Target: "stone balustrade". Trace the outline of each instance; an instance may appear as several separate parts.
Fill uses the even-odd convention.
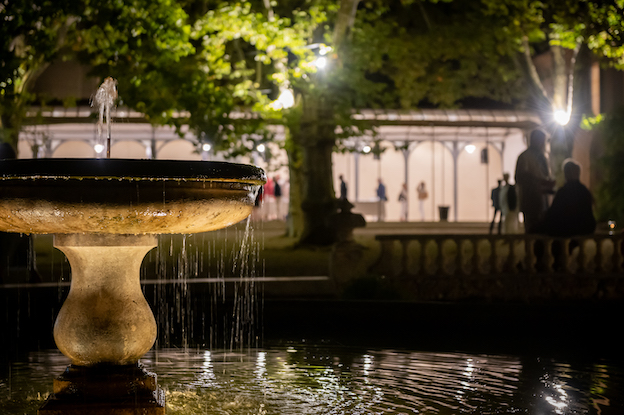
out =
[[[567,298],[586,298],[597,297],[624,298],[624,259],[621,235],[600,234],[570,238],[558,238],[536,235],[507,235],[461,234],[453,235],[398,234],[394,235],[377,235],[376,239],[382,245],[378,261],[370,268],[370,273],[401,282],[401,289],[411,287],[413,293],[420,299],[455,299],[475,297],[517,299],[545,298],[552,296]]]

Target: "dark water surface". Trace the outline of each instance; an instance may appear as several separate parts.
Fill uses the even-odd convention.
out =
[[[422,352],[408,350],[293,344],[241,351],[190,349],[167,349],[149,352],[142,361],[147,368],[157,373],[160,385],[166,390],[167,414],[384,414],[624,414],[624,364],[613,359],[591,358],[556,358],[499,354],[477,354],[454,352]],[[56,350],[29,353],[3,366],[0,375],[0,411],[3,415],[34,414],[51,390],[53,377],[61,373],[70,362]]]

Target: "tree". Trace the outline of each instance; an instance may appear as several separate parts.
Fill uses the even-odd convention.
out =
[[[421,106],[459,107],[466,98],[484,98],[513,105],[524,98],[518,56],[529,57],[546,47],[556,50],[557,74],[562,73],[559,57],[575,59],[579,42],[609,58],[621,56],[619,33],[621,2],[607,6],[597,2],[558,0],[547,4],[530,0],[474,1],[290,0],[272,3],[266,0],[233,2],[204,0],[175,2],[171,0],[119,2],[74,0],[59,12],[51,2],[33,6],[34,1],[5,2],[0,15],[4,21],[29,20],[2,26],[2,127],[14,144],[23,113],[31,99],[27,87],[46,64],[56,58],[73,56],[91,65],[95,74],[117,77],[122,103],[143,112],[149,121],[156,124],[188,125],[200,141],[210,141],[214,148],[234,156],[253,149],[257,141],[270,140],[269,123],[279,123],[288,127],[285,148],[288,152],[291,184],[290,233],[305,243],[331,243],[334,237],[326,219],[335,211],[331,155],[341,138],[375,130],[374,126],[354,123],[351,116],[359,107],[414,108]],[[525,59],[525,69],[547,103],[570,102],[572,72],[568,63],[565,82],[557,81],[554,95],[535,76],[532,59]],[[295,91],[295,107],[280,110],[273,100],[286,88]],[[313,63],[320,51],[329,51],[329,67],[322,72]]]
[[[520,56],[518,66],[522,68],[528,82],[532,87],[532,105],[537,108],[545,126],[552,132],[554,138],[551,143],[551,163],[554,171],[560,175],[561,162],[572,155],[575,134],[582,116],[592,111],[580,102],[575,102],[575,76],[580,68],[579,53],[585,48],[592,52],[597,60],[620,69],[624,68],[624,45],[622,35],[624,28],[624,2],[620,0],[612,2],[595,1],[557,0],[547,2],[528,0],[483,0],[486,14],[498,19],[500,29],[507,33],[510,41],[515,43]],[[550,55],[550,67],[541,73],[536,65],[536,55]],[[567,127],[555,124],[555,118],[561,124]]]
[[[76,1],[60,12],[47,2],[48,9],[38,9],[29,2],[13,3],[2,10],[5,20],[33,10],[31,29],[22,34],[18,26],[5,29],[8,38],[22,38],[25,53],[18,54],[6,43],[4,62],[11,61],[15,71],[6,71],[3,107],[3,114],[19,113],[12,104],[19,101],[22,114],[31,97],[26,89],[10,89],[29,73],[31,81],[45,64],[60,56],[74,56],[91,65],[95,74],[117,77],[123,103],[143,112],[151,123],[189,126],[201,140],[210,140],[217,150],[238,154],[253,148],[255,140],[266,140],[268,135],[264,122],[282,123],[288,127],[287,149],[291,174],[291,232],[307,243],[330,243],[334,238],[326,220],[335,210],[331,160],[332,151],[341,137],[360,134],[371,127],[354,123],[351,116],[354,109],[379,105],[390,107],[412,107],[424,101],[437,105],[452,106],[467,95],[510,99],[514,78],[506,51],[488,39],[475,8],[451,3],[437,9],[412,1],[396,2],[344,0],[339,2],[326,0],[290,0],[272,6],[266,1],[232,3],[203,1],[177,3],[163,0],[153,3],[136,0],[131,3],[101,1],[97,3]],[[280,112],[271,102],[276,93],[265,94],[266,90],[282,90],[293,87],[298,98],[296,107]],[[329,70],[321,72],[313,64],[317,51],[329,50],[325,45],[332,45]],[[242,122],[233,115],[251,107],[256,111],[255,116]],[[66,30],[60,32],[42,16],[53,15]],[[416,23],[404,18],[413,15],[420,16]],[[473,36],[459,36],[462,27]],[[42,61],[41,66],[29,65],[33,60]],[[12,124],[14,132],[19,128],[19,120]]]
[[[599,221],[615,220],[618,224],[624,223],[624,216],[621,207],[624,202],[624,166],[621,161],[624,156],[624,106],[605,116],[598,116],[593,121],[594,125],[584,121],[584,128],[593,129],[601,139],[602,146],[609,149],[608,153],[602,150],[602,155],[598,161],[599,181],[595,194],[596,202],[596,214]]]
[[[326,28],[323,40],[334,48],[326,71],[293,83],[299,97],[297,106],[287,112],[289,163],[292,188],[301,187],[301,203],[291,203],[290,219],[294,222],[299,221],[292,234],[307,243],[331,243],[333,234],[326,219],[335,211],[331,161],[332,151],[342,136],[361,135],[375,126],[354,124],[351,116],[354,110],[380,106],[387,108],[413,108],[422,104],[449,107],[457,106],[460,100],[469,97],[482,97],[510,101],[519,96],[518,74],[514,70],[511,48],[499,47],[486,29],[483,15],[473,3],[423,4],[415,1],[393,2],[374,2],[342,1],[336,14],[328,13],[333,31]],[[343,131],[339,137],[335,131]]]
[[[186,20],[186,14],[182,8],[167,0],[146,1],[142,0],[116,1],[97,0],[93,1],[70,0],[62,5],[50,0],[4,0],[0,6],[0,37],[2,41],[0,56],[0,130],[1,138],[16,147],[19,133],[26,111],[35,98],[30,91],[38,77],[54,60],[81,57],[95,66],[123,67],[125,75],[139,77],[147,81],[156,77],[165,68],[171,67],[194,50],[190,37],[191,29]],[[143,92],[155,89],[143,87]]]

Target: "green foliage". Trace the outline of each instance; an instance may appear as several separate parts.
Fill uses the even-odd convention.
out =
[[[598,114],[597,116],[593,117],[584,116],[581,122],[580,126],[583,130],[590,131],[592,130],[601,123],[604,119],[604,114]]]
[[[499,20],[499,26],[505,28],[513,39],[520,45],[519,41],[525,36],[531,41],[538,51],[544,50],[544,42],[551,46],[557,45],[567,49],[574,49],[579,44],[585,44],[598,55],[609,59],[611,64],[619,68],[624,66],[624,48],[622,43],[624,30],[624,4],[621,0],[610,2],[582,0],[558,0],[545,2],[536,0],[482,0],[487,14]]]
[[[620,108],[619,110],[607,115],[596,129],[603,142],[605,153],[600,160],[601,181],[596,194],[596,209],[598,220],[604,221],[609,220],[615,220],[619,223],[624,223],[624,172],[624,138],[624,108]]]
[[[520,76],[513,59],[515,50],[506,32],[498,30],[495,20],[484,15],[478,3],[469,2],[432,5],[417,3],[402,6],[365,8],[358,10],[359,18],[354,29],[353,41],[345,59],[352,67],[352,73],[361,75],[356,80],[359,85],[365,85],[365,97],[359,100],[370,106],[413,108],[425,103],[443,107],[455,107],[463,99],[469,97],[480,97],[509,102],[521,96]]]

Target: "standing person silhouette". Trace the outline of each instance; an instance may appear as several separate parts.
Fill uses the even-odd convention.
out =
[[[407,221],[408,219],[408,191],[407,184],[403,183],[401,191],[399,195],[398,200],[400,202],[401,206],[401,212],[400,221]]]
[[[515,186],[510,184],[509,179],[509,173],[504,173],[503,178],[503,183],[499,193],[499,202],[501,211],[502,231],[503,234],[518,234],[518,211],[517,194]]]
[[[524,221],[525,233],[530,234],[538,233],[540,223],[543,219],[548,206],[548,195],[553,193],[554,181],[551,177],[549,164],[545,154],[546,135],[544,131],[537,129],[532,131],[529,140],[529,147],[519,155],[516,166],[515,177],[516,185],[518,192],[520,209],[523,213]]]
[[[342,173],[340,176],[339,174],[340,184],[340,194],[339,199],[342,200],[347,200],[347,186],[346,181],[345,183]]]

